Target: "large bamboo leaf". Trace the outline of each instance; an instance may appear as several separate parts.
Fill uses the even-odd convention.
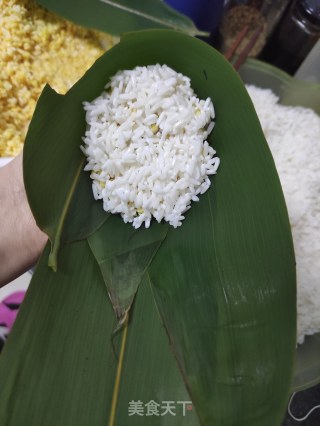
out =
[[[296,298],[294,256],[290,227],[283,195],[273,161],[251,103],[244,88],[239,87],[237,75],[211,56],[205,59],[205,45],[202,54],[198,51],[197,66],[187,69],[194,88],[201,96],[211,96],[217,112],[217,123],[211,139],[221,158],[221,166],[213,187],[190,212],[184,225],[178,230],[170,229],[149,270],[159,309],[173,342],[180,366],[184,372],[190,392],[203,424],[275,425],[280,423],[287,403],[294,362],[296,331]],[[207,79],[203,82],[199,70],[206,70]],[[169,65],[176,66],[173,60]]]
[[[160,247],[152,246],[152,252],[158,250],[141,285],[150,279],[158,308],[170,339],[171,345],[187,387],[203,425],[231,426],[276,425],[280,423],[289,392],[295,347],[295,287],[294,258],[288,217],[275,167],[250,100],[239,77],[222,56],[200,41],[172,31],[150,31],[127,35],[120,43],[102,57],[71,90],[60,103],[60,109],[73,122],[67,126],[67,135],[58,135],[73,147],[64,151],[63,165],[78,151],[85,125],[81,101],[91,100],[101,92],[108,78],[120,69],[156,63],[165,63],[192,78],[192,86],[200,97],[211,96],[216,109],[217,123],[210,141],[218,151],[222,162],[214,187],[189,211],[182,227],[176,230],[171,229]],[[110,272],[119,277],[121,273],[121,263],[117,257],[128,254],[123,249],[132,231],[131,225],[115,219],[113,227],[107,225],[111,217],[96,232],[97,239],[91,247],[101,265],[108,258],[105,280],[110,282]],[[25,164],[25,176],[33,171],[31,160],[37,134],[32,129],[54,130],[51,116],[41,116],[42,107],[35,115],[28,138],[29,159]],[[120,388],[117,407],[121,406],[126,397],[120,390],[126,388],[130,375],[124,361],[122,373],[119,378]],[[145,267],[152,259],[143,250],[138,257],[142,261],[130,297],[134,294]],[[88,285],[89,278],[84,273],[87,264],[73,262],[78,270],[76,276],[83,286]],[[105,257],[105,245],[96,243],[117,235],[123,235],[119,244],[107,246],[109,251]],[[67,275],[72,273],[70,267],[61,271],[65,286],[74,291],[75,280],[68,284]],[[163,239],[153,239],[159,228],[152,226],[148,231],[148,242],[157,243]],[[66,262],[63,256],[72,256],[67,246],[61,254],[61,263]],[[39,199],[34,210],[36,215],[43,215]],[[94,280],[102,282],[100,270],[96,267]],[[120,420],[121,413],[116,409],[116,424],[127,424]],[[137,248],[148,247],[146,237],[141,237],[144,245],[130,247]],[[73,217],[70,206],[64,225]],[[80,174],[78,189],[80,194],[84,173]],[[82,214],[70,227],[76,230],[76,224],[81,222]],[[130,336],[130,323],[122,335]],[[60,157],[55,153],[56,167],[58,171]],[[26,180],[27,186],[38,182]],[[66,173],[65,166],[61,166],[61,174]],[[40,191],[41,197],[48,197],[44,192]],[[46,267],[42,261],[41,270]]]
[[[160,322],[148,281],[142,282],[132,313],[125,343],[126,352],[122,364],[123,377],[118,395],[115,391],[117,362],[110,339],[114,325],[114,314],[99,269],[86,241],[81,241],[62,248],[59,269],[55,274],[47,265],[49,246],[45,251],[36,270],[16,322],[1,356],[0,369],[0,424],[8,426],[76,426],[102,426],[106,425],[147,426],[199,426],[195,410],[189,411],[183,417],[182,406],[177,404],[176,416],[129,416],[130,401],[141,401],[146,414],[146,405],[152,400],[161,405],[163,401],[190,401],[184,384],[168,345],[168,339]],[[112,423],[110,418],[112,404],[118,416],[116,422]],[[115,344],[118,355],[124,334],[120,334]]]
[[[130,31],[152,28],[169,28],[181,31],[191,35],[208,35],[197,29],[194,24],[190,19],[176,11],[161,0],[58,0],[38,0],[38,3],[48,9],[80,25],[117,35]]]

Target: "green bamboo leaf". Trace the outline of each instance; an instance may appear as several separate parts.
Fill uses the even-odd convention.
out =
[[[129,315],[138,315],[135,331],[128,328],[128,338],[126,346],[126,357],[124,362],[117,407],[115,425],[142,426],[165,426],[201,426],[194,406],[191,401],[191,410],[186,409],[184,416],[183,411],[183,403],[191,400],[171,351],[170,343],[162,325],[154,301],[148,275],[146,275],[140,284],[133,308]],[[128,418],[127,414],[130,395],[137,399],[148,402],[153,400],[160,404],[159,410],[160,416],[154,416],[145,418],[137,416]],[[163,407],[165,401],[173,401],[175,415],[169,414],[163,416]],[[139,360],[140,368],[133,368],[132,364],[133,360]],[[143,347],[138,348],[142,341]],[[146,327],[145,322],[151,323]],[[130,394],[127,389],[131,390]]]
[[[48,0],[38,0],[38,3],[49,10],[58,14],[80,25],[116,35],[120,35],[125,32],[153,28],[168,28],[178,30],[191,35],[208,35],[208,33],[198,30],[190,19],[176,11],[161,0],[70,0],[66,1]]]
[[[296,331],[296,305],[295,264],[291,232],[284,198],[271,154],[268,148],[251,102],[244,88],[239,85],[238,76],[221,61],[215,51],[206,57],[207,46],[201,46],[194,64],[189,64],[188,73],[196,93],[212,97],[217,114],[216,126],[210,140],[221,158],[221,165],[213,186],[188,213],[184,224],[177,230],[170,229],[149,270],[159,310],[171,339],[181,369],[202,422],[206,425],[277,425],[281,423],[289,394],[294,362]],[[201,70],[206,70],[207,80],[201,76]],[[169,65],[175,67],[176,63],[170,59]]]
[[[60,106],[72,124],[64,124],[68,135],[60,134],[66,146],[70,143],[73,147],[62,152],[66,164],[78,150],[85,125],[81,101],[94,99],[102,90],[109,77],[121,69],[157,63],[164,63],[189,76],[196,93],[203,99],[210,95],[216,108],[217,124],[210,141],[223,161],[215,184],[187,214],[183,226],[178,230],[169,229],[141,284],[150,279],[158,308],[170,339],[170,343],[187,387],[203,425],[232,426],[275,425],[280,423],[289,393],[295,350],[295,281],[293,249],[288,218],[276,170],[251,102],[238,75],[222,56],[201,41],[176,32],[155,30],[126,35],[119,44],[102,56],[77,84],[65,96]],[[111,371],[119,373],[118,387],[107,393],[116,413],[124,400],[120,390],[125,388],[132,373],[124,361]],[[109,251],[108,258],[116,259],[127,254],[124,250],[130,224],[123,224],[123,241]],[[141,262],[137,281],[149,260],[142,245],[134,247],[142,250],[136,258]],[[158,228],[153,225],[141,239],[147,248],[147,234],[154,245],[163,238],[153,240]],[[68,284],[67,275],[73,274],[72,261],[63,272],[65,286],[71,288],[75,281]],[[121,275],[121,263],[106,264],[108,273],[112,272]],[[30,153],[25,172],[31,174],[32,145],[36,146],[30,137],[29,147]],[[82,267],[73,262],[80,272],[75,275],[84,287],[89,278],[81,275]],[[61,263],[66,255],[73,259],[67,244],[61,253]],[[55,126],[46,124],[48,117],[37,126],[54,131]],[[103,280],[100,270],[96,267],[94,282]],[[109,217],[105,223],[109,233],[105,238],[113,238],[113,227],[108,228]],[[128,333],[125,357],[129,352],[130,328],[126,329]],[[104,233],[101,228],[96,231],[100,239]],[[40,201],[36,213],[41,214]],[[56,153],[56,168],[60,159]],[[141,368],[134,367],[140,375]],[[144,337],[144,329],[138,330]],[[148,303],[155,304],[150,297]],[[136,346],[141,343],[135,338]],[[142,320],[148,322],[146,315]]]
[[[24,166],[24,181],[30,206],[38,225],[50,238],[52,245],[52,251],[48,262],[55,270],[57,267],[57,254],[61,241],[76,240],[84,238],[95,230],[106,220],[107,216],[102,210],[99,203],[92,203],[92,192],[90,183],[81,172],[84,166],[84,157],[80,150],[81,138],[85,129],[84,113],[81,107],[81,101],[69,95],[59,95],[46,85],[37,104],[32,121],[29,127],[25,143],[23,160]]]
[[[118,320],[120,326],[123,323],[130,308],[139,285],[143,278],[148,266],[155,255],[168,230],[168,226],[164,224],[154,224],[151,232],[147,229],[136,230],[130,224],[124,226],[122,218],[119,216],[112,215],[99,230],[88,238],[89,245],[98,263],[107,288],[109,296]]]
[[[111,426],[109,415],[115,390],[115,379],[119,364],[113,350],[110,339],[114,325],[114,315],[100,271],[86,241],[81,241],[62,247],[59,270],[55,274],[47,265],[49,245],[42,255],[13,329],[1,355],[0,368],[0,424],[14,426],[28,425],[37,426],[105,426]],[[140,401],[145,404],[152,400],[160,404],[164,400],[186,401],[190,399],[169,348],[168,339],[160,322],[148,281],[144,280],[139,289],[130,319],[126,340],[119,393],[115,400],[116,420],[115,425],[138,426],[149,426],[151,421],[154,426],[199,426],[195,411],[187,412],[184,417],[180,408],[176,416],[141,417],[137,415],[129,416],[128,410],[131,401]],[[116,352],[118,356],[123,334],[119,334],[115,339]]]

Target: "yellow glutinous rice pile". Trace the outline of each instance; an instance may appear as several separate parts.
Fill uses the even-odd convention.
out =
[[[77,26],[60,18],[40,7],[32,0],[0,0],[0,144],[0,156],[12,156],[18,154],[22,148],[27,129],[33,113],[38,98],[45,84],[49,83],[58,93],[65,93],[84,73],[103,52],[102,43],[107,47],[112,44],[112,38]]]

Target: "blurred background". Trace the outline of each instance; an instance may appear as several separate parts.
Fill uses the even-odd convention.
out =
[[[197,1],[165,0],[168,4],[190,17],[200,30],[206,31],[211,34],[206,40],[223,53],[231,46],[240,30],[248,25],[247,40],[259,26],[263,27],[258,41],[250,53],[250,57],[255,57],[278,67],[290,74],[309,81],[320,82],[320,0],[231,0],[219,1],[201,0]],[[239,49],[245,44],[246,38]]]

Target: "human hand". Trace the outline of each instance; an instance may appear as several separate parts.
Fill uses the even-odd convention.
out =
[[[22,162],[22,153],[8,164],[0,169],[0,287],[6,284],[26,271],[35,264],[43,249],[47,240],[47,236],[37,226],[28,203],[23,181]]]

